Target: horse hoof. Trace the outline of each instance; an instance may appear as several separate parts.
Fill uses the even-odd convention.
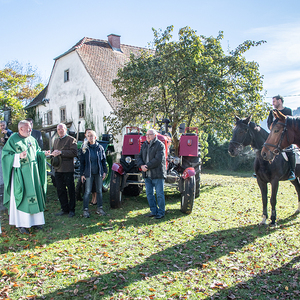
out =
[[[300,210],[298,209],[297,209],[294,214],[299,214],[300,212]]]
[[[263,215],[262,217],[262,221],[258,224],[261,225],[266,225],[267,218],[266,215]]]
[[[268,225],[271,227],[276,227],[277,225],[277,223],[275,221],[274,223],[272,222]]]

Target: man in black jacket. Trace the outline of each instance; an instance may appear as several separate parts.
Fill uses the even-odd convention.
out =
[[[274,109],[278,110],[282,113],[287,116],[292,116],[292,110],[289,108],[283,106],[283,101],[284,103],[283,97],[279,95],[272,97],[272,102]],[[295,174],[295,168],[296,164],[295,159],[295,154],[292,150],[292,145],[286,149],[290,149],[291,151],[286,152],[289,162],[291,171],[288,180],[294,180],[296,179]],[[271,125],[274,120],[273,111],[271,110],[268,117],[267,121],[267,125],[269,129]]]
[[[143,176],[145,181],[146,189],[146,193],[148,201],[150,208],[150,212],[149,217],[155,217],[156,219],[160,219],[164,217],[165,213],[164,181],[166,176],[166,168],[165,147],[163,143],[157,139],[157,132],[153,129],[147,130],[146,140],[143,144],[139,155],[137,160],[137,164],[139,168],[143,171]],[[154,192],[154,188],[156,192],[157,204],[155,197]]]

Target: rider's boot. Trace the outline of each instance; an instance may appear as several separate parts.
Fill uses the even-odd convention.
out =
[[[296,179],[296,177],[294,171],[291,170],[290,173],[288,180],[292,181]]]
[[[287,156],[289,161],[290,167],[290,172],[288,180],[292,181],[296,179],[295,172],[295,168],[296,164],[295,159],[295,153],[293,152],[287,152]]]

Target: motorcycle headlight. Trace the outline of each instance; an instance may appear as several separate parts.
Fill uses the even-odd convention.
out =
[[[132,160],[133,159],[129,156],[125,158],[126,163],[129,164],[130,164]]]

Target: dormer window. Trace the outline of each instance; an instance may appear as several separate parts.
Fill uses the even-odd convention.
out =
[[[69,70],[70,69],[64,71],[64,82],[68,82],[69,80]]]

